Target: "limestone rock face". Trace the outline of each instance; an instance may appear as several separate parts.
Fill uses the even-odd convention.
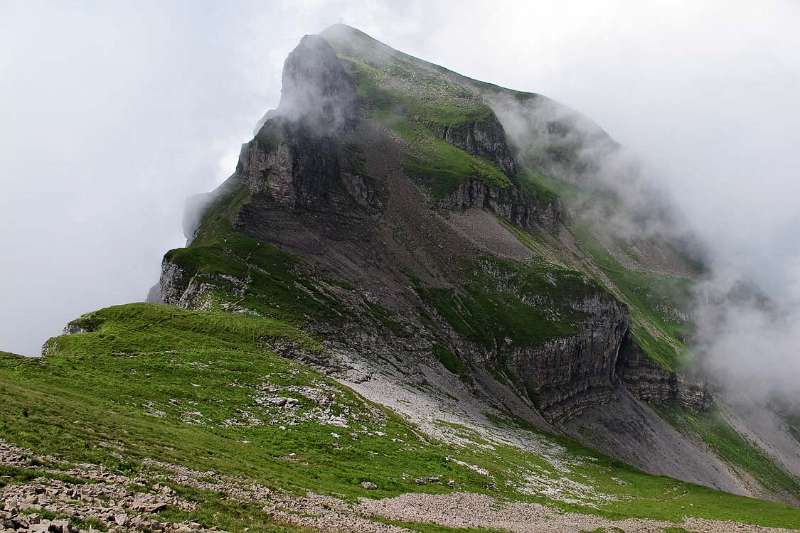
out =
[[[280,204],[289,207],[318,207],[326,202],[334,191],[342,186],[340,136],[353,129],[357,122],[356,91],[355,84],[328,43],[319,36],[305,36],[284,63],[281,103],[276,111],[271,112],[253,140],[243,146],[236,172],[244,177],[252,194],[266,194]],[[356,183],[353,192],[363,198],[365,192]]]
[[[328,196],[340,183],[339,146],[333,137],[316,132],[305,122],[290,122],[280,117],[275,117],[266,122],[254,140],[244,146],[241,152],[237,172],[245,178],[252,194],[267,194],[279,203],[288,207],[312,207],[324,202]]]
[[[322,37],[314,35],[306,35],[289,55],[285,62],[283,71],[281,101],[277,113],[292,121],[303,120],[314,130],[323,134],[333,134],[352,125],[356,117],[356,88],[355,83],[345,70],[332,47]]]
[[[561,222],[562,214],[561,206],[557,200],[536,201],[532,197],[521,192],[519,188],[512,186],[504,188],[493,186],[479,180],[472,179],[464,182],[446,199],[441,204],[444,208],[462,210],[470,208],[478,208],[487,209],[523,228],[530,228],[539,225],[552,230]]]
[[[507,141],[505,131],[495,115],[493,113],[482,119],[440,128],[437,132],[443,140],[472,154],[495,162],[503,172],[510,176],[517,175],[517,164],[512,149]]]
[[[701,411],[709,408],[713,401],[713,396],[708,385],[700,380],[692,379],[690,376],[668,371],[647,356],[627,337],[621,349],[617,370],[620,377],[629,391],[638,399],[655,405],[671,403],[697,411]]]
[[[546,419],[551,422],[566,420],[578,414],[587,407],[608,402],[619,383],[615,370],[618,354],[629,325],[627,310],[613,298],[596,296],[575,303],[588,317],[586,321],[579,325],[577,333],[571,336],[557,338],[535,347],[522,347],[513,349],[505,358],[505,366],[513,374],[513,380],[520,384]]]

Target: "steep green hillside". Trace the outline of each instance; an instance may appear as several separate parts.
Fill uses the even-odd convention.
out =
[[[45,359],[28,359],[6,354],[0,360],[0,387],[5,401],[0,406],[0,430],[5,441],[73,462],[96,463],[129,475],[153,475],[145,460],[155,460],[258,482],[275,490],[303,495],[308,490],[349,500],[360,496],[383,497],[414,491],[441,493],[465,491],[524,501],[538,501],[564,508],[615,518],[627,516],[680,520],[686,515],[739,520],[778,527],[800,524],[800,509],[734,496],[664,478],[646,475],[567,442],[552,441],[553,448],[543,456],[499,443],[489,443],[466,428],[461,430],[471,444],[462,446],[444,443],[425,437],[391,412],[369,402],[311,368],[278,356],[274,351],[287,342],[313,353],[322,350],[316,341],[290,325],[270,319],[212,312],[185,311],[161,305],[134,304],[105,309],[84,316],[73,324],[87,331],[50,340]],[[238,505],[227,496],[184,488],[178,480],[174,487],[200,505],[195,515],[206,525],[223,524],[234,531],[271,521],[256,508]],[[34,465],[26,468],[4,467],[5,484],[21,483],[41,475],[69,480],[68,474]],[[563,488],[552,498],[527,489],[531,474]],[[454,481],[419,485],[414,480],[424,476]],[[180,511],[164,510],[163,517],[181,518]],[[362,481],[375,482],[376,490],[364,490]]]
[[[625,267],[605,248],[587,226],[581,225],[574,228],[580,248],[591,258],[593,270],[602,277],[614,294],[628,305],[633,322],[632,329],[635,340],[646,354],[668,370],[679,370],[684,364],[688,355],[685,341],[691,335],[692,327],[687,315],[692,296],[691,289],[693,281],[687,277]]]

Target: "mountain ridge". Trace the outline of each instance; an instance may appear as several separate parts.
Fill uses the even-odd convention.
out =
[[[275,140],[275,128],[284,128],[279,108],[246,147],[236,173],[246,175],[254,196],[233,222],[247,234],[312,262],[314,266],[363,290],[365,300],[389,307],[380,313],[388,330],[431,339],[426,351],[444,353],[455,367],[488,367],[490,377],[480,377],[482,388],[508,387],[534,408],[526,415],[548,431],[564,422],[562,430],[587,443],[608,439],[605,453],[628,450],[622,458],[640,467],[732,489],[737,484],[717,465],[703,475],[702,459],[689,470],[679,464],[688,457],[705,455],[691,439],[654,439],[643,446],[660,464],[644,459],[631,443],[644,434],[670,434],[670,427],[655,413],[622,407],[622,421],[609,412],[590,413],[600,420],[569,421],[607,403],[637,401],[706,411],[714,404],[709,387],[678,368],[685,349],[679,328],[685,313],[666,299],[655,305],[640,300],[641,286],[657,282],[665,264],[686,263],[678,272],[690,272],[693,268],[668,241],[635,243],[668,259],[652,274],[626,270],[598,236],[570,219],[558,195],[530,174],[558,175],[559,186],[580,190],[588,175],[620,146],[591,124],[588,133],[571,130],[589,122],[568,111],[553,110],[554,103],[524,109],[536,133],[544,132],[543,149],[530,157],[521,142],[511,143],[492,106],[505,89],[490,85],[493,99],[488,105],[484,84],[379,45],[359,31],[337,26],[303,42],[315,44],[310,58],[290,55],[285,71],[306,73],[304,80],[289,80],[288,87],[314,85],[315,73],[294,62],[318,65],[320,56],[334,62],[328,46],[337,52],[337,76],[351,76],[355,83],[337,84],[351,93],[341,98],[326,85],[325,98],[310,99],[330,116],[322,126],[323,145],[316,146],[315,160],[327,162],[310,173],[326,178],[331,188],[305,191],[306,184],[293,180],[303,162],[271,166],[261,163],[278,154],[308,153],[289,136],[273,150],[263,139]],[[597,282],[599,295],[583,301],[560,293],[562,285],[567,292]],[[347,302],[349,318],[365,315],[361,296],[345,295],[333,295]],[[424,221],[423,231],[407,232],[399,239],[380,224],[403,229]],[[294,186],[314,202],[297,204],[284,200]],[[531,290],[549,318],[524,301]],[[627,437],[613,434],[608,428],[632,423]],[[320,126],[320,112],[312,105],[308,112],[315,126]],[[558,290],[548,292],[546,279],[557,280]],[[329,102],[345,101],[347,108],[337,111]],[[345,140],[332,142],[330,127]],[[554,116],[569,116],[568,122],[550,121]],[[596,429],[582,437],[584,423]],[[497,218],[491,221],[477,211],[493,213]],[[600,148],[583,146],[596,138]],[[354,123],[353,104],[362,114]],[[347,260],[333,256],[346,250]],[[680,283],[667,276],[665,285]],[[579,282],[569,289],[571,275]],[[360,338],[362,326],[352,326]],[[340,123],[335,116],[352,117]],[[348,145],[348,154],[336,151]],[[592,316],[581,326],[581,317]]]
[[[692,285],[704,273],[658,203],[641,211],[621,194],[636,169],[620,154],[621,147],[589,120],[545,97],[479,82],[391,49],[353,28],[337,24],[316,36],[305,36],[285,61],[281,104],[265,115],[251,141],[243,145],[234,174],[215,192],[194,199],[184,222],[188,245],[165,253],[159,290],[163,304],[130,304],[100,310],[71,321],[63,336],[48,340],[39,361],[0,353],[0,387],[10,399],[0,410],[0,468],[9,475],[0,488],[28,507],[113,528],[265,530],[445,530],[470,527],[521,531],[594,529],[665,530],[677,524],[692,529],[728,531],[732,521],[769,527],[800,528],[800,493],[800,444],[786,415],[760,418],[729,403],[692,367]],[[74,485],[88,483],[100,511],[76,502]],[[119,477],[96,489],[97,472],[80,464],[97,464]],[[463,505],[480,512],[442,515],[441,505]],[[18,504],[4,520],[26,520]]]

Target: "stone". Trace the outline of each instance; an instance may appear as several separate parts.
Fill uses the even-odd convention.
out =
[[[150,513],[154,513],[166,508],[167,504],[161,501],[151,499],[144,495],[140,494],[135,497],[131,507],[134,510]]]
[[[488,209],[498,215],[511,220],[515,224],[524,228],[530,228],[540,225],[553,230],[562,219],[561,205],[557,200],[539,200],[523,193],[519,188],[513,187],[502,188],[490,185],[483,181],[475,179],[469,179],[460,184],[449,196],[440,202],[440,206],[446,209],[461,211],[472,208]]]
[[[366,489],[367,490],[374,490],[378,488],[376,484],[372,482],[368,481],[362,481],[360,484],[362,488]]]
[[[68,520],[62,519],[58,519],[56,520],[52,520],[50,524],[50,531],[53,531],[57,533],[70,533],[70,525]]]
[[[50,529],[51,524],[50,521],[46,519],[34,524],[31,524],[28,528],[29,533],[47,533]]]

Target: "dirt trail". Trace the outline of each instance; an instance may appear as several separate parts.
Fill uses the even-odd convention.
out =
[[[733,532],[777,532],[790,530],[759,527],[728,522],[690,519],[682,524],[642,519],[630,519],[615,521],[596,516],[563,512],[537,504],[525,503],[500,503],[488,496],[463,493],[446,495],[432,495],[408,494],[391,499],[362,501],[358,508],[361,513],[402,521],[434,523],[450,528],[480,528],[497,529],[520,533],[554,533],[603,530],[608,530],[640,533],[649,532],[663,532],[671,528],[681,527],[694,532],[724,533]]]

